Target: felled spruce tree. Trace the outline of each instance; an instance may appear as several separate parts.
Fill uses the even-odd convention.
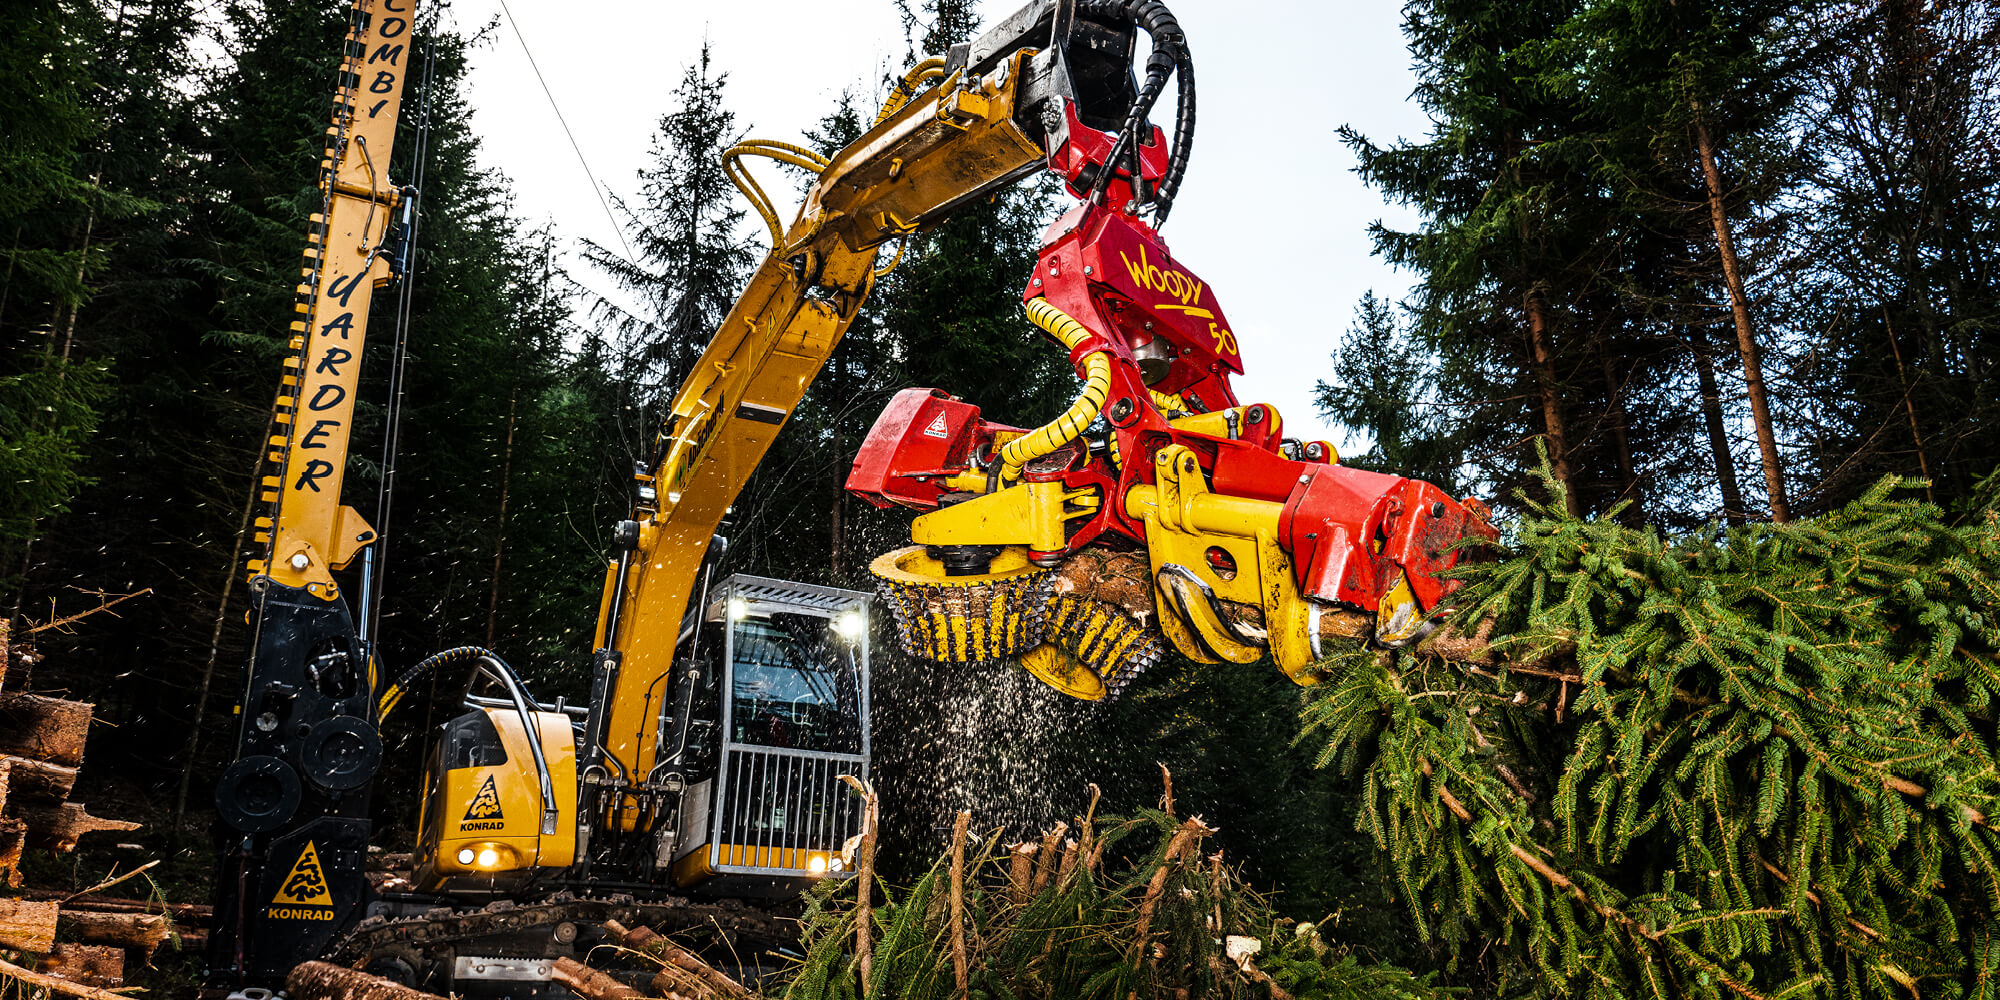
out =
[[[1402,969],[1365,963],[1321,940],[1317,924],[1280,921],[1263,899],[1245,887],[1220,853],[1205,852],[1203,838],[1216,832],[1197,817],[1182,820],[1171,814],[1171,784],[1166,808],[1123,820],[1084,815],[1074,831],[1064,823],[1037,839],[1006,845],[1002,830],[968,844],[966,813],[961,813],[951,846],[913,886],[869,891],[869,877],[824,883],[808,897],[803,922],[807,952],[783,989],[784,1000],[856,1000],[867,997],[907,1000],[1029,1000],[1162,1000],[1191,997],[1253,1000],[1435,1000],[1440,995]]]
[[[1365,783],[1362,824],[1383,848],[1419,932],[1465,960],[1484,953],[1498,994],[1594,998],[1993,997],[2000,956],[1993,915],[2000,906],[2000,773],[1995,766],[1995,694],[2000,688],[2000,517],[1988,509],[1957,525],[1888,479],[1842,510],[1813,520],[1675,535],[1565,515],[1560,492],[1518,524],[1511,557],[1475,568],[1452,619],[1491,638],[1486,654],[1468,659],[1462,641],[1393,652],[1354,648],[1335,654],[1307,711],[1307,739],[1324,741],[1320,765],[1344,768]]]

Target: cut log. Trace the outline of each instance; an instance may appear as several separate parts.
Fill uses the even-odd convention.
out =
[[[65,938],[98,945],[113,945],[133,950],[147,960],[171,934],[172,926],[167,917],[159,914],[137,913],[107,913],[95,911],[63,909],[60,914],[58,931]]]
[[[17,887],[21,884],[20,866],[26,842],[26,824],[20,820],[0,818],[0,883],[10,888]]]
[[[655,994],[677,992],[702,998],[717,997],[745,1000],[752,994],[739,983],[665,937],[644,926],[628,930],[615,921],[606,921],[604,927],[608,934],[621,945],[665,962],[683,975],[673,976],[664,971],[651,981]]]
[[[205,924],[212,917],[212,907],[206,904],[180,903],[120,898],[93,894],[77,895],[66,891],[29,888],[21,894],[27,899],[59,901],[65,911],[85,910],[116,913],[164,913],[169,915],[179,924]]]
[[[1053,588],[1057,594],[1095,600],[1114,606],[1142,623],[1149,623],[1156,612],[1149,561],[1145,552],[1112,552],[1088,548],[1066,560],[1055,572]],[[1357,610],[1328,608],[1319,618],[1320,640],[1364,638],[1373,634],[1374,615]],[[1262,609],[1254,605],[1220,601],[1223,616],[1248,637],[1261,640],[1265,633]]]
[[[54,763],[76,766],[81,764],[93,709],[89,703],[19,693],[0,693],[0,752]]]
[[[572,959],[565,957],[554,959],[552,980],[568,987],[573,993],[588,1000],[645,1000],[645,994],[607,975]]]
[[[58,807],[38,806],[23,806],[16,809],[17,816],[28,825],[27,846],[67,852],[73,850],[82,835],[100,831],[131,831],[141,827],[141,823],[106,819],[89,815],[84,804],[67,803]]]
[[[33,987],[53,993],[90,1000],[130,1000],[129,995],[79,983],[33,971],[4,961],[0,961],[0,983],[17,982]]]
[[[48,952],[54,943],[57,922],[58,906],[54,902],[0,899],[0,947],[30,952]]]
[[[286,986],[290,995],[298,1000],[443,1000],[435,995],[410,988],[376,976],[324,962],[305,962],[294,968],[287,977]]]
[[[0,756],[0,812],[4,812],[8,798],[13,757]],[[0,623],[5,621],[1,618]]]
[[[119,947],[58,942],[50,953],[36,963],[36,972],[92,987],[117,987],[123,985],[123,970],[126,956],[124,949]]]
[[[15,804],[35,804],[56,805],[67,800],[77,779],[78,767],[13,756],[0,756],[8,768],[8,802]]]

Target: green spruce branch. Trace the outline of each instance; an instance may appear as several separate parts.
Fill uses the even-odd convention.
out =
[[[1599,997],[1991,996],[1991,919],[2000,902],[1999,844],[1987,821],[2000,797],[1993,704],[2000,637],[2000,520],[1990,511],[1952,525],[1935,506],[1906,499],[1910,483],[1888,478],[1842,510],[1811,520],[1674,534],[1566,515],[1559,484],[1545,474],[1550,503],[1528,505],[1509,556],[1473,567],[1450,615],[1466,625],[1411,650],[1342,649],[1324,664],[1326,680],[1305,711],[1308,737],[1322,742],[1318,762],[1359,776],[1365,799],[1359,822],[1383,851],[1419,935],[1458,950],[1486,941],[1500,950],[1500,990]]]

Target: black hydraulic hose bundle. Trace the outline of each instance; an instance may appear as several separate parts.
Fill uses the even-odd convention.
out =
[[[1156,224],[1165,221],[1185,172],[1195,127],[1196,105],[1192,63],[1183,32],[1172,12],[1158,0],[1079,0],[1078,12],[1098,18],[1129,21],[1147,32],[1153,47],[1146,66],[1146,77],[1118,135],[1104,170],[1093,187],[1092,198],[1101,196],[1122,157],[1131,156],[1134,193],[1141,193],[1138,148],[1147,117],[1163,92],[1170,74],[1177,83],[1176,119],[1170,163],[1153,200]]]
[[[558,817],[551,777],[533,714],[537,706],[514,668],[493,651],[480,646],[462,646],[445,650],[427,657],[408,668],[382,693],[378,703],[378,724],[394,709],[410,686],[427,674],[441,667],[469,660],[482,664],[490,675],[503,684],[521,720],[524,736],[529,745],[536,769],[542,806],[541,834],[554,834]]]
[[[385,720],[415,682],[436,669],[456,663],[470,661],[482,656],[490,656],[497,660],[497,655],[482,647],[474,646],[462,646],[444,650],[419,661],[401,673],[380,695],[378,701],[378,720]]]

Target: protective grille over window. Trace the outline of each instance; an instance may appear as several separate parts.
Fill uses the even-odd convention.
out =
[[[844,634],[841,619],[814,615],[777,612],[762,616],[746,616],[733,624],[732,741],[761,747],[852,754],[862,751],[858,709],[859,635]]]

